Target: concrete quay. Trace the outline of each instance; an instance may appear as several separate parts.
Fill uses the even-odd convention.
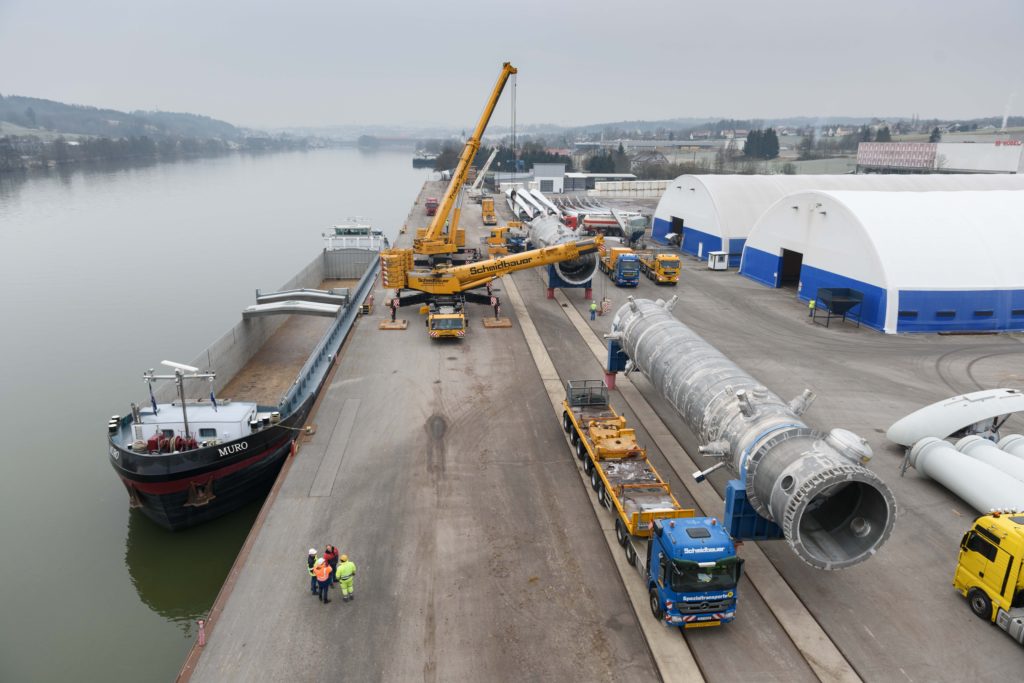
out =
[[[652,299],[680,295],[674,314],[778,394],[793,397],[809,386],[819,397],[805,417],[817,428],[847,427],[867,439],[876,453],[870,465],[894,490],[900,513],[893,536],[874,559],[840,572],[821,572],[804,565],[783,542],[747,544],[739,552],[749,561],[734,624],[680,634],[653,622],[635,577],[609,533],[612,517],[594,506],[561,430],[555,404],[565,380],[602,377],[603,341],[611,316],[588,321],[582,290],[566,290],[548,301],[541,269],[508,276],[496,287],[512,329],[483,329],[489,309],[471,306],[472,330],[463,342],[441,343],[428,339],[416,311],[399,311],[411,324],[403,331],[376,329],[389,312],[380,305],[354,328],[312,422],[318,427],[280,478],[217,605],[208,643],[185,666],[193,680],[305,680],[350,677],[360,680],[557,680],[944,681],[1014,679],[1019,673],[1020,647],[996,628],[974,617],[950,585],[960,537],[975,514],[946,490],[911,471],[899,478],[902,450],[883,437],[890,423],[924,404],[974,388],[1019,385],[1024,349],[1020,336],[886,336],[850,325],[813,326],[791,294],[763,288],[731,272],[713,272],[686,257],[679,287],[659,287],[645,280],[634,290],[616,288],[600,274],[594,281],[595,299],[609,298],[613,313],[630,295]],[[683,503],[717,516],[727,474],[720,471],[698,486],[688,474],[706,463],[683,421],[638,373],[611,393]],[[309,596],[304,552],[334,542],[357,563],[356,601],[321,604]],[[481,234],[478,210],[471,204],[462,213],[471,241]],[[418,201],[409,217],[409,231],[428,222]],[[440,184],[427,185],[422,196],[444,192]],[[509,219],[503,202],[496,202],[501,223]],[[1006,425],[1010,431],[1024,430],[1020,418]]]

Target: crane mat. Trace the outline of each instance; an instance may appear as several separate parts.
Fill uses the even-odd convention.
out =
[[[497,319],[485,317],[482,320],[484,328],[512,328],[512,321],[508,318],[502,317]]]
[[[385,330],[405,330],[408,326],[408,320],[397,320],[393,322],[389,320],[379,322],[378,329]]]

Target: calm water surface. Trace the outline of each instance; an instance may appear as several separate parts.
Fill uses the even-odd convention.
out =
[[[188,360],[239,320],[241,310],[254,302],[254,289],[274,290],[319,253],[322,230],[354,214],[368,216],[394,239],[428,172],[411,169],[411,154],[348,149],[251,157],[238,156],[142,167],[90,168],[38,176],[0,176],[0,432],[5,443],[0,451],[0,681],[106,680],[111,681],[172,680],[193,640],[195,619],[207,612],[258,510],[258,504],[205,526],[172,535],[129,510],[126,493],[106,460],[105,425],[110,415],[126,413],[130,401],[145,397],[141,373],[164,359]]]

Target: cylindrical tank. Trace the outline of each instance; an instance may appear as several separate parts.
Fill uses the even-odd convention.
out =
[[[810,565],[822,569],[840,569],[870,558],[890,535],[897,514],[892,492],[875,474],[861,465],[871,455],[866,441],[843,429],[825,435],[808,427],[789,406],[673,316],[664,301],[631,300],[616,313],[612,326],[629,358],[673,405],[709,451],[726,455],[745,484],[748,500],[761,515],[778,524],[795,553]]]
[[[578,240],[579,236],[576,232],[562,225],[557,218],[550,216],[544,216],[536,219],[529,223],[529,239],[534,248],[548,247]],[[597,269],[598,257],[595,251],[575,259],[561,262],[554,265],[555,270],[562,279],[569,284],[578,285],[585,284],[591,280]]]
[[[1024,482],[1024,460],[1000,449],[996,444],[977,435],[969,435],[956,442],[955,446],[958,451],[987,464],[1003,472],[1020,481]]]
[[[1012,434],[1004,437],[998,442],[998,447],[1004,451],[1016,457],[1024,458],[1024,435],[1016,434]]]
[[[961,453],[950,443],[934,437],[925,437],[914,444],[909,453],[909,463],[920,473],[938,482],[962,499],[979,512],[986,513],[994,509],[1019,509],[1024,507],[1024,484],[992,466]]]

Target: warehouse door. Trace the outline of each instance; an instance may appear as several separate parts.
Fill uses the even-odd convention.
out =
[[[682,239],[683,232],[685,228],[684,223],[684,219],[673,216],[671,219],[671,232],[679,236],[671,243],[681,246],[683,242]]]
[[[802,264],[802,253],[783,249],[781,266],[779,276],[777,280],[777,287],[790,288],[796,288],[800,280],[800,276]]]
[[[554,189],[554,179],[540,179],[540,191],[547,193],[553,193]]]

